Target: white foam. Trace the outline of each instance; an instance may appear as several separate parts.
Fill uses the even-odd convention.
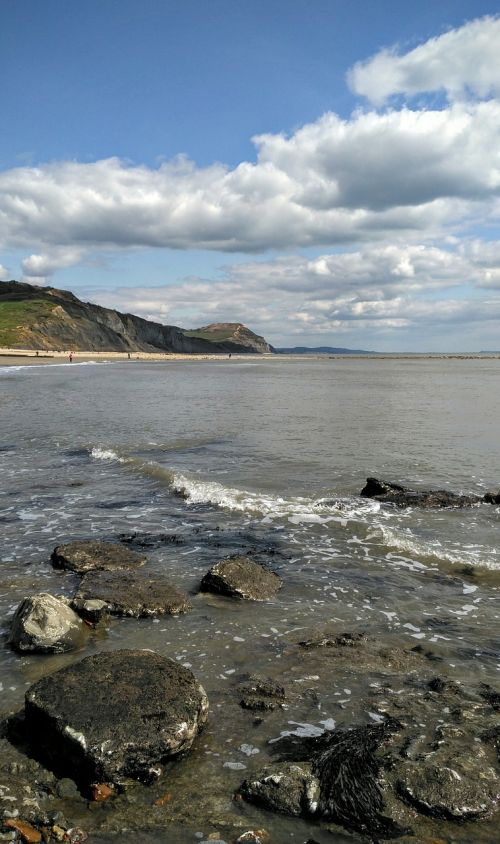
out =
[[[439,540],[424,540],[415,536],[409,528],[396,529],[380,523],[374,526],[374,530],[369,533],[366,539],[378,539],[385,545],[398,551],[421,558],[432,560],[449,562],[453,565],[471,565],[482,566],[494,570],[500,570],[499,562],[490,558],[497,555],[497,550],[484,547],[473,551],[462,546],[456,550],[443,546]]]
[[[38,364],[25,364],[0,367],[0,374],[9,374],[13,372],[22,370],[37,371],[37,372],[50,370],[50,369],[70,366],[73,368],[79,366],[108,365],[116,362],[112,361],[92,361],[73,361],[70,365],[69,361],[64,363]]]
[[[120,458],[116,452],[112,450],[99,447],[93,447],[90,452],[91,456],[95,459],[104,460],[112,460],[117,461],[121,463],[125,462],[123,458]]]
[[[323,727],[319,727],[316,725],[302,722],[288,721],[289,725],[296,727],[296,729],[280,731],[280,737],[269,740],[268,744],[272,744],[285,737],[291,736],[306,737],[320,737],[325,731]]]

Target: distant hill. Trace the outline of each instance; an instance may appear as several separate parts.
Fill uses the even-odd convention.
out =
[[[227,323],[211,325],[191,331],[146,320],[140,317],[81,301],[70,292],[50,287],[41,287],[14,281],[0,282],[0,347],[41,350],[110,351],[129,351],[197,353],[260,353],[273,351],[266,341],[239,323]]]
[[[241,323],[215,323],[198,329],[184,330],[184,334],[189,337],[206,340],[212,343],[220,344],[224,344],[228,343],[248,349],[249,348],[258,353],[269,353],[274,351],[273,347],[269,345],[263,337],[256,334]]]
[[[376,352],[372,351],[325,346],[315,347],[299,347],[285,348],[275,348],[274,351],[279,354],[354,354],[358,355],[369,354],[377,354]]]

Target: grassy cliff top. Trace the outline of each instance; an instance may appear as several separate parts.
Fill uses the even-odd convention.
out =
[[[6,300],[0,300],[0,347],[9,347],[18,344],[21,330],[32,326],[50,315],[57,303],[46,299],[23,299],[18,301]]]

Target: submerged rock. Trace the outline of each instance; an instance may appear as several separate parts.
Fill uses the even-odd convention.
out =
[[[310,765],[305,762],[298,764],[291,764],[287,763],[268,766],[254,779],[245,780],[240,787],[240,792],[243,797],[250,802],[260,805],[269,810],[292,816],[312,816],[317,812],[320,795],[320,782],[313,774]]]
[[[368,641],[367,635],[363,632],[358,632],[354,633],[343,633],[335,637],[323,636],[319,636],[298,642],[299,646],[307,650],[324,647],[339,648],[352,648],[360,646]]]
[[[146,558],[118,544],[114,543],[91,540],[81,540],[57,546],[52,553],[51,558],[54,567],[74,571],[81,574],[94,570],[102,570],[109,571],[129,569],[134,569],[145,564]]]
[[[486,499],[475,495],[460,495],[444,490],[418,491],[400,485],[369,477],[365,486],[359,494],[363,497],[371,498],[384,503],[390,503],[400,507],[418,506],[424,508],[468,507],[479,503]]]
[[[201,591],[207,591],[242,599],[261,601],[273,598],[282,586],[282,580],[278,575],[247,557],[240,555],[233,555],[222,560],[215,564],[204,577],[201,583]]]
[[[192,673],[177,662],[149,651],[125,650],[94,655],[38,681],[26,693],[25,715],[27,732],[36,748],[86,786],[95,782],[118,783],[124,776],[148,782],[159,777],[166,760],[190,748],[199,730],[207,719],[208,700],[205,692]]]
[[[264,678],[253,676],[239,686],[238,690],[241,695],[240,704],[242,708],[250,710],[265,710],[272,711],[284,705],[286,697],[285,690],[283,686],[270,678]]]
[[[154,534],[139,532],[133,532],[131,533],[123,533],[118,536],[120,542],[133,547],[143,549],[160,547],[165,544],[170,545],[180,545],[185,543],[185,537],[179,534],[171,533],[158,533]]]
[[[88,612],[89,604],[95,607],[97,602],[99,618],[104,611],[114,615],[140,617],[153,616],[163,614],[177,614],[187,612],[191,607],[187,597],[172,584],[162,578],[150,576],[143,572],[115,572],[102,571],[88,574],[83,577],[72,604],[76,611],[84,615]]]
[[[57,653],[71,650],[80,647],[84,642],[86,631],[85,625],[79,617],[63,598],[58,598],[46,593],[41,593],[24,599],[19,606],[13,619],[10,633],[9,644],[16,650],[23,652]]]

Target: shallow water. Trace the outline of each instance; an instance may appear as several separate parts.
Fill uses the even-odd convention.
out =
[[[271,740],[286,731],[368,723],[371,715],[363,706],[369,678],[351,677],[333,677],[311,657],[311,670],[298,663],[293,644],[316,629],[363,630],[384,641],[406,648],[421,644],[441,655],[440,670],[461,681],[496,683],[500,667],[498,644],[500,564],[498,533],[500,507],[481,505],[467,510],[399,511],[357,496],[368,474],[422,488],[433,487],[480,494],[500,485],[499,360],[286,360],[100,364],[0,368],[1,431],[0,550],[0,622],[4,643],[11,615],[24,595],[41,590],[71,595],[78,577],[52,570],[48,559],[55,544],[77,538],[116,539],[122,532],[176,533],[179,541],[148,549],[149,565],[192,594],[193,612],[177,619],[115,620],[106,635],[95,636],[81,653],[54,657],[18,657],[5,646],[0,651],[1,710],[20,709],[26,687],[42,675],[96,650],[147,646],[189,665],[208,691],[212,714],[209,726],[190,755],[169,772],[169,786],[179,794],[180,817],[196,793],[197,813],[181,827],[188,842],[217,828],[216,814],[235,813],[251,826],[266,826],[275,842],[323,838],[301,822],[231,805],[230,796],[244,776],[267,761]],[[219,558],[235,551],[252,554],[282,575],[285,585],[275,600],[265,604],[240,604],[196,593],[202,574]],[[257,729],[237,705],[235,683],[247,672],[289,677],[313,691],[271,716]],[[488,830],[475,825],[475,840],[493,841]],[[218,806],[205,829],[198,821],[209,813],[205,803]],[[138,802],[151,800],[140,786]],[[107,815],[102,830],[115,828]]]

